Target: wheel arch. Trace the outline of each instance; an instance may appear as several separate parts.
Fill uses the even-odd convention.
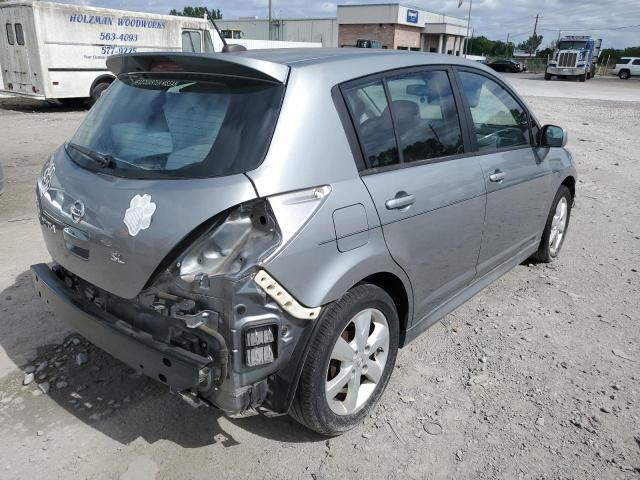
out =
[[[111,84],[116,78],[114,75],[110,74],[102,74],[97,77],[94,80],[91,85],[89,92],[89,96],[91,97],[91,95],[94,89],[98,84],[103,83],[107,83]]]
[[[561,185],[566,186],[569,190],[571,194],[572,198],[572,200],[575,199],[576,192],[575,187],[576,189],[576,181],[574,177],[570,175],[569,175],[562,181]]]
[[[396,307],[400,324],[400,330],[399,347],[403,347],[405,343],[406,333],[409,322],[409,294],[404,284],[400,278],[394,274],[389,272],[380,272],[368,276],[362,279],[360,283],[366,283],[375,285],[385,291],[392,299]]]

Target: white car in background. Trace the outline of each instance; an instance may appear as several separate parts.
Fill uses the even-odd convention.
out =
[[[626,80],[633,76],[640,76],[640,57],[626,57],[619,60],[613,70],[612,74],[619,76],[620,79]]]

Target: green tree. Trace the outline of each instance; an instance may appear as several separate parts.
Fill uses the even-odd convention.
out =
[[[169,13],[170,15],[179,16],[194,17],[199,18],[203,18],[207,12],[213,19],[222,19],[222,12],[218,9],[212,9],[210,10],[206,7],[199,7],[187,6],[183,8],[182,12],[180,12],[175,9],[171,9]]]
[[[542,43],[543,37],[542,35],[532,35],[525,41],[518,44],[517,49],[525,51],[531,53],[535,53]]]
[[[634,47],[627,47],[624,49],[616,49],[610,48],[602,49],[598,62],[605,64],[609,57],[609,64],[611,65],[621,58],[626,57],[636,57],[640,56],[640,46],[636,46]]]

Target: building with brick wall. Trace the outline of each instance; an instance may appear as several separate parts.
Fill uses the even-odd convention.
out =
[[[323,47],[355,47],[358,40],[373,40],[381,42],[383,48],[421,51],[461,55],[464,50],[464,40],[468,36],[466,20],[396,3],[383,4],[337,5],[337,17],[315,18],[273,18],[269,27],[269,20],[253,17],[234,20],[223,19],[216,22],[223,32],[228,32],[241,38],[281,40],[307,42],[321,42]]]
[[[382,48],[421,51],[458,55],[462,55],[464,51],[464,41],[471,34],[467,30],[467,24],[466,20],[396,3],[378,4],[338,5],[337,10],[338,36],[338,45],[342,47],[356,46],[358,40],[373,40],[381,42]]]

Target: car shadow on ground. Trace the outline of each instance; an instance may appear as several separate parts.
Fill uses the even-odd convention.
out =
[[[71,99],[65,103],[54,101],[37,100],[25,97],[13,96],[2,96],[0,99],[0,109],[10,111],[23,113],[27,112],[32,113],[67,112],[80,112],[87,111],[90,107],[88,101],[81,99]]]
[[[0,391],[7,393],[21,391],[25,371],[36,367],[33,382],[25,389],[36,395],[26,395],[29,402],[54,402],[69,414],[122,444],[128,444],[140,437],[150,443],[165,439],[189,449],[219,443],[228,448],[240,444],[223,426],[230,424],[258,436],[289,443],[322,441],[326,439],[305,428],[287,416],[270,418],[260,415],[239,419],[230,419],[213,407],[194,408],[169,391],[168,387],[142,375],[93,345],[77,334],[68,335],[61,343],[38,345],[36,356],[25,363],[21,359],[20,345],[13,342],[6,342],[5,322],[0,322],[0,344],[10,358],[15,359],[22,371],[5,376],[1,383]],[[61,321],[47,312],[45,304],[40,301],[31,283],[29,272],[24,272],[17,278],[15,283],[0,293],[0,309],[20,308],[11,301],[18,298],[21,305],[32,304],[32,309],[41,309],[44,321]],[[24,337],[38,338],[37,322],[24,322],[25,327],[35,330],[20,332]],[[42,403],[31,408],[45,408]],[[27,315],[30,309],[21,308]],[[70,420],[55,419],[64,422]]]

